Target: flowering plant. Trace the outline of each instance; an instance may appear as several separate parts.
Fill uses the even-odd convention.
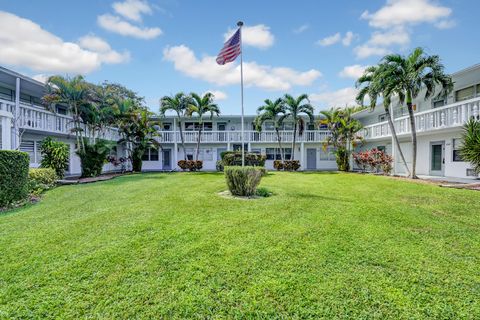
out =
[[[380,170],[385,174],[390,174],[392,170],[393,157],[378,149],[374,147],[374,149],[363,151],[357,153],[353,153],[353,157],[355,162],[360,169],[365,173],[368,167],[373,172],[379,172]]]

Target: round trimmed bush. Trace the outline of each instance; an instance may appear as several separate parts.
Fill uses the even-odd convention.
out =
[[[30,161],[28,153],[19,151],[9,150],[0,150],[0,207],[8,206],[10,204],[25,199],[28,195],[28,181],[29,161]]]
[[[235,166],[224,166],[224,172],[226,180],[227,185],[232,195],[249,197],[255,195],[257,187],[259,184],[263,175],[262,171],[257,167],[247,166],[243,167]]]

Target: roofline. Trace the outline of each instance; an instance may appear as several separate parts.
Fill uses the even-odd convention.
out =
[[[468,72],[476,69],[480,69],[480,63],[476,63],[478,64],[475,64],[460,70],[453,73],[450,75],[456,75]]]
[[[8,74],[26,81],[45,87],[45,84],[28,76],[26,76],[17,72],[4,67],[0,66],[0,71]]]

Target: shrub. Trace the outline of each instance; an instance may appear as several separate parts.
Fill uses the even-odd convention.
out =
[[[349,171],[350,169],[349,156],[349,152],[343,147],[339,147],[335,149],[334,154],[336,158],[336,163],[339,171]]]
[[[223,162],[222,160],[218,160],[216,163],[216,170],[219,171],[223,172],[224,168]]]
[[[226,166],[224,169],[225,176],[227,185],[232,195],[249,197],[255,195],[257,187],[259,184],[262,177],[262,172],[258,168],[250,166],[243,167],[233,166]]]
[[[229,151],[231,152],[222,152],[221,156],[224,166],[242,166],[242,152],[235,152]],[[245,166],[254,166],[263,167],[265,166],[266,156],[254,153],[245,153]]]
[[[275,160],[274,163],[274,168],[277,170],[293,171],[297,171],[300,167],[300,161],[298,160],[286,160],[282,162],[281,160]]]
[[[358,167],[364,172],[366,171],[367,167],[371,167],[370,168],[372,172],[379,172],[381,169],[384,174],[390,174],[393,168],[392,164],[394,159],[389,155],[375,148],[373,149],[364,151],[356,153],[353,153],[353,158]]]
[[[464,142],[460,148],[460,153],[462,160],[467,161],[472,165],[473,169],[476,174],[480,174],[480,121],[471,119],[464,125],[464,129],[462,137]]]
[[[44,191],[49,189],[55,186],[57,178],[56,171],[52,168],[31,168],[28,173],[29,179],[28,188],[30,193],[34,195],[38,195]]]
[[[85,152],[77,152],[81,160],[82,174],[83,177],[94,177],[100,175],[102,172],[103,166],[106,162],[107,157],[111,151],[112,145],[111,143],[105,140],[98,140],[96,143],[92,144],[85,143]]]
[[[47,137],[42,141],[41,146],[41,156],[42,154],[41,167],[44,168],[52,168],[60,179],[64,177],[65,172],[68,168],[70,151],[69,150],[69,145],[63,142],[53,140],[51,137]]]
[[[267,188],[263,187],[258,187],[256,191],[256,195],[260,197],[269,197],[272,195],[272,191],[271,193]]]
[[[24,152],[9,150],[0,150],[0,207],[6,206],[14,202],[22,200],[26,198],[28,194],[28,183],[29,157],[28,153]]]
[[[177,164],[182,170],[197,171],[202,169],[203,167],[203,161],[199,160],[179,160]]]

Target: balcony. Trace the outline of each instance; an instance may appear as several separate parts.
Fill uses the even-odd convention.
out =
[[[202,132],[201,143],[241,143],[242,141],[241,131],[206,131]],[[244,131],[244,143],[277,143],[277,135],[275,131],[264,131],[260,132],[254,131]],[[325,130],[319,131],[317,130],[313,131],[305,131],[301,137],[297,133],[296,142],[323,142],[329,134],[329,132]],[[164,143],[181,143],[180,131],[163,131],[158,139],[159,142]],[[184,143],[197,143],[198,137],[198,132],[188,131],[184,132]],[[280,133],[282,142],[287,143],[292,142],[293,138],[293,131],[282,131]]]
[[[480,119],[480,97],[452,104],[442,107],[415,113],[415,124],[417,133],[424,133],[453,128],[458,128],[462,126],[471,118]],[[383,139],[391,136],[390,128],[387,121],[363,127],[363,137],[368,140]],[[408,116],[403,116],[394,120],[394,125],[398,136],[410,134],[411,130],[410,122]]]
[[[54,113],[47,110],[43,107],[24,104],[20,103],[19,117],[16,121],[19,128],[42,132],[47,134],[64,135],[72,135],[73,124],[71,116],[63,115]],[[15,102],[0,99],[0,109],[11,113],[15,116]],[[118,140],[120,138],[116,129],[108,129],[100,134],[100,138],[111,140]],[[85,128],[87,132],[87,136],[89,136],[88,130]]]

